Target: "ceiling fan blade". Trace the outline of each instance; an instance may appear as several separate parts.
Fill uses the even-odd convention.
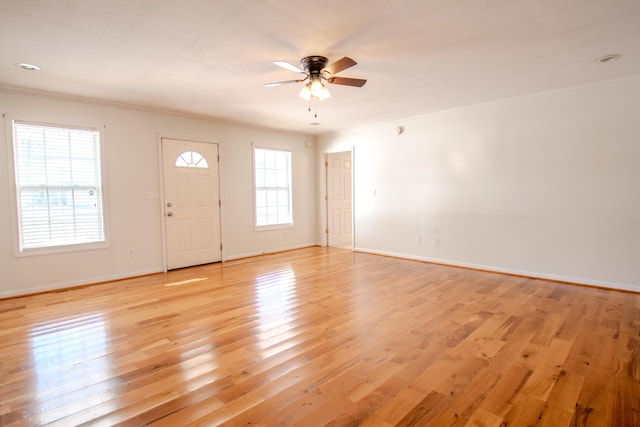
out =
[[[331,77],[327,79],[328,82],[334,84],[351,86],[360,87],[364,86],[364,84],[368,81],[365,79],[348,78],[342,77]]]
[[[306,74],[306,72],[296,66],[284,61],[275,61],[272,63],[288,70],[299,73]]]
[[[304,79],[291,80],[285,81],[275,82],[264,84],[265,87],[272,87],[287,84],[298,83],[302,82],[306,80],[306,78]]]
[[[327,66],[322,70],[323,74],[328,75],[332,75],[351,67],[358,63],[352,59],[348,57],[343,57],[343,58]]]

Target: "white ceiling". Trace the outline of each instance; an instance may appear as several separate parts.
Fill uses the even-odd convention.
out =
[[[307,133],[319,133],[395,120],[517,96],[640,76],[640,0],[180,0],[0,0],[0,87],[61,94],[184,113]],[[324,55],[332,62],[347,55],[359,63],[338,76],[369,79],[363,88],[329,85],[332,97],[317,104],[317,120],[307,109],[309,104],[297,96],[302,84],[264,88],[263,83],[299,78],[297,74],[271,64],[278,59],[298,65],[301,56]],[[614,52],[624,55],[619,61],[602,64],[594,59]],[[21,62],[38,64],[42,71],[24,71],[14,64]]]

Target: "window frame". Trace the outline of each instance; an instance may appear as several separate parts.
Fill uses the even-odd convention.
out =
[[[14,205],[10,208],[12,225],[13,249],[14,257],[23,257],[101,249],[110,247],[109,231],[108,198],[106,169],[105,138],[104,125],[86,124],[80,124],[70,125],[59,122],[32,120],[7,116],[5,118],[8,152],[8,163],[10,202]],[[28,248],[21,248],[20,223],[20,212],[18,192],[16,148],[16,124],[21,124],[68,129],[88,130],[97,132],[99,140],[99,153],[101,200],[102,214],[103,240],[94,242],[76,243]]]
[[[205,157],[197,151],[188,150],[181,153],[175,161],[173,166],[176,168],[184,168],[205,169],[209,169],[209,164]],[[191,162],[187,163],[184,157],[185,154],[189,154],[191,158]],[[196,163],[193,163],[193,155],[196,154],[200,157]],[[184,165],[178,164],[181,159],[185,163]],[[203,165],[200,165],[200,162],[204,162]]]
[[[253,223],[255,231],[263,231],[279,229],[292,228],[294,227],[294,220],[293,173],[294,154],[292,149],[284,148],[277,148],[252,144],[251,148],[252,156],[252,177],[253,199]],[[289,204],[290,222],[286,223],[272,224],[258,225],[258,216],[257,211],[258,207],[257,198],[257,191],[258,189],[256,179],[256,150],[265,150],[281,152],[285,152],[289,154],[289,184],[288,188],[289,192]]]

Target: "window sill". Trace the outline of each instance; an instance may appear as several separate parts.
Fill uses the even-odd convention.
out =
[[[105,249],[109,247],[109,243],[105,241],[106,242],[98,242],[78,244],[73,244],[58,246],[35,248],[20,250],[16,248],[15,253],[15,257],[25,257],[34,256],[51,255],[61,253],[76,252],[92,250]]]
[[[257,231],[267,231],[271,230],[284,229],[293,228],[293,223],[290,223],[286,224],[279,224],[269,225],[259,226],[255,226],[254,230]]]

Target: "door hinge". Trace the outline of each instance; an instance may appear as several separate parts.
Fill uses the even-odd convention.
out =
[[[328,201],[328,195],[325,195],[325,201]]]
[[[217,160],[219,164],[220,161],[220,155],[217,155]]]
[[[324,165],[326,166],[324,167],[328,167],[329,164],[328,161],[325,161]]]
[[[221,242],[220,246],[220,250],[222,250],[222,246],[223,247]]]
[[[327,227],[325,230],[325,234],[329,234],[329,230]]]
[[[221,200],[219,200],[219,207],[221,207]]]

